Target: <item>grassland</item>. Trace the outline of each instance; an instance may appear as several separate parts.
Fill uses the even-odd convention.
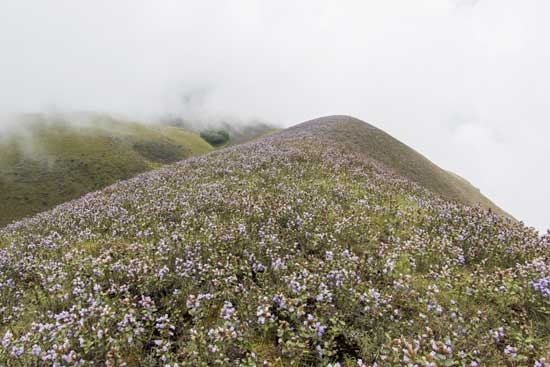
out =
[[[158,125],[152,126],[114,119],[106,116],[81,115],[68,122],[66,118],[47,116],[33,115],[22,117],[16,129],[0,138],[0,225],[27,216],[43,211],[61,203],[105,187],[121,179],[126,179],[142,172],[198,154],[209,152],[213,148],[196,134],[176,127]]]
[[[372,127],[343,115],[312,121],[250,143],[219,150],[146,173],[0,229],[0,364],[7,366],[65,365],[70,366],[341,366],[350,367],[379,366],[464,366],[550,367],[550,234],[541,237],[536,231],[497,212],[451,200],[398,172],[400,168],[386,165],[411,152],[404,148],[394,157],[373,158],[372,143],[351,136],[372,137]],[[401,167],[404,173],[428,180],[412,168],[424,165],[423,159],[407,157],[419,166]],[[440,178],[426,183],[444,192],[450,190]]]

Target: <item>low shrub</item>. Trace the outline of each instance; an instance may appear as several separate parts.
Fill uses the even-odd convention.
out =
[[[201,138],[202,138],[210,144],[215,147],[220,146],[228,142],[230,138],[229,134],[227,131],[220,129],[219,130],[215,129],[207,129],[209,130],[205,130],[200,133]]]

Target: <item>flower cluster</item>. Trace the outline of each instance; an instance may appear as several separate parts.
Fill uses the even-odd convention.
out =
[[[536,292],[539,292],[542,296],[546,298],[550,297],[550,277],[545,277],[538,279],[535,281],[531,282],[531,284],[533,288]]]

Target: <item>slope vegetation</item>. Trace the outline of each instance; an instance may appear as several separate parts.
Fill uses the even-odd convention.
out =
[[[51,208],[56,205],[78,197],[88,192],[103,188],[118,180],[128,178],[142,172],[198,154],[210,151],[211,146],[194,133],[168,126],[148,126],[103,116],[78,115],[68,123],[66,118],[47,116],[33,115],[21,117],[16,130],[0,138],[0,225]]]
[[[351,128],[367,137],[372,127],[343,116],[315,120],[256,141],[209,153],[116,184],[0,230],[0,338],[0,364],[19,365],[233,366],[483,366],[547,366],[550,349],[550,236],[542,236],[511,219],[483,209],[447,200],[400,173],[365,153],[364,142],[344,139],[341,134]]]
[[[397,140],[380,129],[349,116],[332,116],[326,119],[332,122],[324,126],[324,133],[333,140],[345,145],[351,151],[363,154],[381,163],[398,174],[411,180],[449,200],[458,201],[471,206],[480,206],[484,208],[493,210],[500,214],[510,216],[480,193],[480,191],[458,175],[441,169],[419,153]],[[300,124],[295,128],[300,130]]]

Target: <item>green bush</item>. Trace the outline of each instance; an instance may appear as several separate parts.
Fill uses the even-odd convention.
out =
[[[222,130],[209,129],[201,132],[200,135],[202,138],[213,146],[220,146],[228,142],[230,137],[228,132],[224,130]]]

